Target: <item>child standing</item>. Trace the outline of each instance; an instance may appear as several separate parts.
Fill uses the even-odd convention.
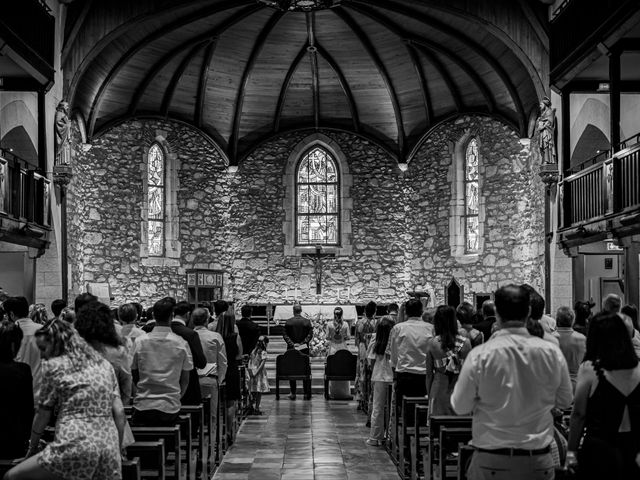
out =
[[[254,349],[251,353],[248,364],[249,382],[249,388],[253,398],[253,413],[257,415],[261,415],[260,406],[262,392],[267,394],[270,390],[268,382],[268,378],[266,369],[267,351],[267,346],[270,340],[265,336],[260,336]]]
[[[367,445],[375,446],[379,446],[383,445],[385,436],[384,425],[384,417],[385,405],[387,397],[387,386],[393,383],[393,374],[389,359],[385,354],[390,332],[395,324],[390,318],[384,317],[377,325],[376,330],[375,341],[372,340],[369,346],[367,358],[369,359],[372,367],[371,381],[373,385],[373,406],[371,416],[371,429],[369,438],[366,442]]]

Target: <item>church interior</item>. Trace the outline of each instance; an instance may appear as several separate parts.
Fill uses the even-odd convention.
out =
[[[530,284],[544,298],[546,315],[584,300],[597,312],[607,295],[617,295],[623,304],[640,305],[640,5],[637,1],[599,2],[592,0],[325,0],[20,0],[0,5],[0,295],[47,306],[89,292],[112,309],[136,301],[146,309],[168,296],[198,308],[224,299],[239,319],[242,306],[252,306],[252,318],[271,341],[267,366],[271,391],[275,392],[276,354],[288,350],[281,333],[295,303],[316,319],[331,319],[338,305],[353,332],[369,301],[377,302],[377,316],[388,314],[387,306],[418,297],[426,308],[469,302],[478,312],[503,284]],[[323,403],[324,359],[311,359],[313,403],[287,403],[265,395],[262,418],[237,413],[238,436],[230,443],[203,424],[193,443],[199,461],[180,470],[180,444],[171,474],[185,478],[305,478],[318,479],[466,478],[445,460],[417,458],[403,432],[385,449],[372,451],[363,442],[369,432],[353,402]],[[136,465],[124,478],[144,478],[148,465]],[[152,464],[152,452],[141,450],[140,459]],[[148,477],[159,479],[162,465]],[[283,396],[292,393],[283,379]]]

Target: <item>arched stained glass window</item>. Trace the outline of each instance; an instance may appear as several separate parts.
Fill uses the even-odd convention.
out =
[[[478,141],[473,137],[469,142],[465,151],[464,174],[465,236],[465,253],[476,253],[479,249],[479,200],[478,149]]]
[[[296,175],[296,245],[338,245],[340,220],[339,215],[340,207],[339,203],[340,193],[339,174],[336,161],[327,150],[319,146],[315,146],[304,154],[299,163]]]
[[[154,143],[149,150],[148,155],[148,224],[147,228],[148,238],[148,250],[149,256],[164,256],[165,224],[165,175],[166,165],[164,152],[159,144]]]

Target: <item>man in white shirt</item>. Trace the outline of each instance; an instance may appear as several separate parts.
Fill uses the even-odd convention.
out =
[[[207,362],[207,368],[212,367],[211,371],[205,376],[200,376],[199,378],[202,394],[211,393],[211,410],[214,432],[216,427],[219,390],[219,383],[224,381],[227,369],[227,363],[226,350],[223,338],[219,333],[208,330],[207,325],[210,317],[209,310],[202,308],[196,308],[191,315],[195,331],[199,337]]]
[[[407,320],[396,324],[391,330],[386,352],[389,356],[391,365],[396,375],[396,404],[398,408],[402,405],[402,399],[406,396],[426,396],[426,356],[428,340],[433,337],[433,325],[422,320],[423,306],[419,299],[413,298],[406,302],[405,309]]]
[[[9,320],[13,321],[19,326],[23,333],[23,338],[14,361],[28,364],[31,368],[34,399],[34,405],[38,405],[39,394],[41,379],[41,360],[40,351],[37,346],[34,334],[43,326],[28,319],[29,305],[25,297],[9,297],[3,304],[3,308],[7,312]]]
[[[586,336],[572,329],[572,327],[576,315],[570,307],[562,306],[557,309],[556,318],[558,327],[557,329],[559,336],[559,346],[567,362],[571,382],[574,392],[575,390],[578,370],[584,358],[586,350]]]
[[[550,447],[554,432],[551,411],[554,407],[565,409],[571,405],[572,390],[566,361],[558,346],[528,333],[525,323],[530,313],[529,294],[522,286],[512,284],[499,288],[494,295],[499,329],[489,341],[471,350],[465,361],[451,398],[452,407],[459,414],[472,414],[472,445],[477,447],[466,475],[471,480],[537,480],[553,478],[554,470]]]
[[[132,420],[134,424],[154,426],[173,425],[177,419],[181,405],[181,398],[187,390],[189,379],[189,372],[193,369],[193,365],[190,348],[186,341],[171,331],[171,323],[175,303],[167,297],[154,304],[153,311],[156,324],[152,331],[138,337],[134,343],[134,351],[132,368],[134,379],[137,379],[137,393],[133,401],[134,410]]]

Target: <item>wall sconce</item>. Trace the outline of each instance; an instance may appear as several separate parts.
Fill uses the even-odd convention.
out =
[[[227,168],[227,172],[231,174],[233,174],[237,173],[238,169],[238,166],[236,165],[228,165]]]
[[[398,165],[399,169],[403,172],[406,172],[408,169],[408,164],[405,162],[399,162]]]

